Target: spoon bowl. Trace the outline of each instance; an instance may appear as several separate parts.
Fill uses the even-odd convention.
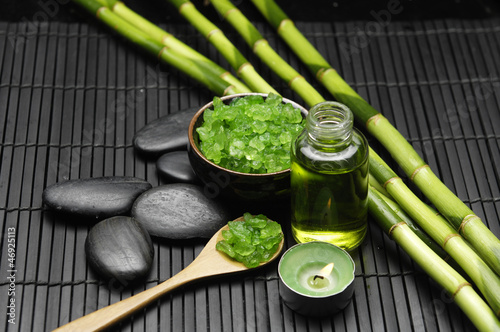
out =
[[[97,331],[107,328],[151,303],[170,291],[178,287],[193,281],[199,280],[210,277],[224,275],[232,273],[241,272],[252,269],[247,267],[243,264],[216,250],[216,246],[217,242],[223,239],[222,235],[222,231],[230,228],[226,225],[215,233],[192,263],[171,278],[153,287],[131,297],[108,306],[73,321],[56,329],[55,331]],[[282,251],[284,243],[284,239],[282,239],[276,252],[268,261],[260,264],[257,268],[261,267],[275,260]],[[234,220],[237,221],[243,221],[243,216]]]

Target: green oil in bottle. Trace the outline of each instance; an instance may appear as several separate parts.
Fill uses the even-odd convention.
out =
[[[291,161],[291,180],[292,232],[296,242],[323,241],[334,244],[346,250],[351,250],[359,246],[365,237],[367,230],[368,163],[368,145],[364,136],[352,126],[352,113],[346,106],[335,102],[325,102],[314,106],[309,112],[305,129],[297,138],[292,146]]]

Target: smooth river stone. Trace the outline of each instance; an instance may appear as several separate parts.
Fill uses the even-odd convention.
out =
[[[142,153],[147,154],[157,155],[176,150],[186,150],[188,143],[188,129],[191,120],[200,107],[195,107],[182,110],[159,118],[149,123],[136,133],[133,139],[133,144],[135,148]]]
[[[124,177],[102,177],[72,180],[57,183],[46,188],[43,193],[42,198],[45,205],[51,209],[61,212],[100,219],[118,215],[128,214],[136,198],[141,194],[152,187],[147,181],[133,177]]]
[[[174,152],[170,152],[163,155],[157,160],[156,165],[158,171],[160,175],[171,183],[184,183],[201,184],[200,180],[194,172],[191,166],[188,155],[187,151],[176,151]]]
[[[87,237],[85,245],[85,249],[87,260],[93,270],[107,280],[114,286],[118,283],[123,286],[127,286],[134,283],[148,275],[153,262],[154,250],[151,238],[147,231],[141,224],[131,217],[121,216],[117,216],[101,221],[92,227]]]
[[[229,211],[218,202],[208,198],[204,194],[202,187],[196,185],[175,183],[159,186],[151,189],[142,194],[135,202],[132,208],[132,216],[138,220],[148,231],[150,235],[164,238],[175,239],[202,238],[209,238],[214,234],[229,221]]]

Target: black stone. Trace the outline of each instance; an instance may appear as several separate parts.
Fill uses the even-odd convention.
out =
[[[154,250],[151,238],[146,229],[133,218],[124,216],[117,216],[101,221],[92,227],[87,237],[85,245],[85,249],[87,260],[93,270],[107,280],[114,288],[118,284],[125,287],[131,285],[147,276],[151,268],[154,255]]]
[[[184,183],[201,184],[201,181],[198,177],[194,172],[191,166],[188,155],[187,151],[173,151],[175,152],[170,152],[163,155],[157,160],[156,165],[158,171],[160,175],[170,183]]]
[[[179,111],[178,112],[161,117],[149,123],[135,134],[133,141],[134,148],[142,153],[146,154],[157,155],[172,151],[181,150],[186,150],[188,143],[188,130],[190,122],[195,113],[199,110],[199,107],[194,107]]]
[[[59,212],[100,219],[118,215],[128,214],[136,198],[142,193],[152,187],[147,181],[133,177],[98,177],[83,179],[71,180],[57,183],[46,188],[43,193],[42,198],[44,204],[51,209]]]
[[[135,202],[132,208],[132,216],[138,220],[148,231],[150,235],[164,238],[175,239],[202,238],[209,238],[217,231],[229,221],[229,211],[217,201],[207,198],[204,194],[202,187],[190,184],[178,184],[169,184],[153,188],[142,194]]]

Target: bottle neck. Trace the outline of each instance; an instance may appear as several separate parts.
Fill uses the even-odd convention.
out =
[[[315,105],[310,109],[306,119],[306,129],[308,133],[308,138],[310,143],[320,148],[335,150],[342,150],[346,148],[351,144],[353,127],[353,115],[350,109],[342,103],[327,101]]]

